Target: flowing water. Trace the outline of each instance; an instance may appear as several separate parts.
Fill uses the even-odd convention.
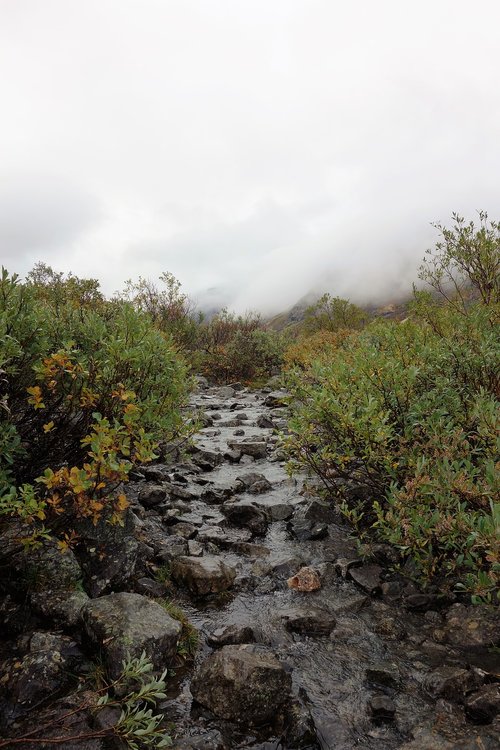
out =
[[[463,666],[463,657],[431,638],[442,616],[439,612],[413,613],[404,610],[401,604],[369,595],[343,572],[337,561],[356,559],[356,542],[334,513],[327,509],[328,535],[320,540],[297,541],[288,526],[294,512],[308,505],[307,481],[304,476],[289,478],[280,455],[269,451],[267,457],[255,460],[245,457],[237,464],[226,460],[213,470],[189,478],[190,486],[217,489],[233,487],[236,477],[252,471],[263,474],[273,487],[262,494],[237,494],[237,499],[263,506],[273,519],[264,536],[253,538],[251,543],[237,544],[241,529],[230,528],[216,503],[193,500],[180,520],[192,522],[200,531],[221,526],[229,538],[219,545],[222,558],[239,572],[233,591],[212,600],[195,600],[183,594],[180,603],[201,635],[195,667],[212,652],[206,641],[207,634],[227,624],[251,625],[259,643],[265,644],[292,673],[294,692],[310,712],[317,740],[308,745],[288,744],[279,736],[271,738],[238,731],[193,705],[189,688],[191,668],[180,669],[174,682],[167,709],[178,727],[184,727],[186,737],[206,736],[206,744],[193,745],[201,748],[218,747],[216,740],[209,740],[213,726],[222,731],[228,747],[266,750],[299,746],[329,750],[400,748],[421,730],[444,721],[450,740],[466,736],[467,731],[448,704],[441,705],[424,687],[426,674],[437,665]],[[213,418],[213,424],[201,430],[195,439],[199,448],[227,452],[229,442],[253,439],[276,442],[274,429],[257,427],[257,420],[265,415],[284,428],[284,409],[265,407],[263,392],[206,389],[197,393],[193,405]],[[336,616],[336,626],[329,636],[303,636],[286,631],[281,616],[291,607],[305,609],[318,608]],[[311,565],[320,573],[322,588],[305,594],[289,588],[286,579],[304,565]],[[383,693],[392,699],[396,710],[394,721],[374,722],[369,707],[370,698]],[[397,677],[394,688],[368,682],[366,668],[382,664]],[[235,435],[235,430],[244,430],[244,435]]]

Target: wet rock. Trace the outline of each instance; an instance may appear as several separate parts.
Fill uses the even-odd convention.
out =
[[[185,486],[181,486],[174,484],[169,484],[164,486],[171,498],[177,498],[188,501],[195,500],[199,499],[200,495],[199,490],[192,488],[189,489]]]
[[[234,398],[235,394],[235,389],[230,386],[222,386],[217,390],[218,396],[222,399],[227,399]]]
[[[302,568],[293,576],[287,580],[288,587],[303,592],[310,592],[321,588],[320,578],[317,572],[312,568],[307,566]]]
[[[203,528],[198,532],[197,540],[205,545],[214,544],[221,548],[228,549],[235,549],[240,543],[248,542],[252,537],[252,532],[247,528],[235,529],[232,528],[224,529],[218,526],[211,525]]]
[[[234,503],[222,505],[221,510],[229,522],[235,526],[247,528],[255,535],[265,535],[269,521],[266,513],[260,508],[251,502],[243,501],[239,501]]]
[[[241,465],[249,465],[254,463],[256,459],[252,456],[248,455],[242,455],[240,462]]]
[[[274,391],[270,393],[266,397],[264,401],[264,406],[271,408],[279,408],[287,406],[286,399],[288,394],[284,391]]]
[[[220,648],[227,645],[246,644],[255,642],[255,635],[253,630],[250,626],[246,626],[234,624],[229,624],[215,630],[207,636],[207,643],[214,648]]]
[[[294,699],[287,705],[286,710],[285,722],[286,726],[285,731],[285,735],[286,747],[292,750],[309,749],[317,746],[318,740],[310,712],[299,700]]]
[[[293,520],[288,527],[295,538],[300,541],[317,540],[325,538],[328,536],[328,526],[325,524],[320,522],[316,522],[299,517]]]
[[[236,480],[234,481],[210,483],[206,486],[201,495],[203,501],[210,503],[220,503],[230,498],[239,491],[239,484]]]
[[[237,463],[241,460],[242,455],[241,451],[235,450],[226,450],[223,455],[225,460],[229,461],[231,463]]]
[[[139,493],[138,500],[144,507],[149,508],[156,507],[166,499],[167,495],[167,490],[162,485],[148,485]]]
[[[56,591],[75,589],[82,577],[82,571],[73,551],[69,549],[62,553],[54,542],[45,542],[42,546],[36,549],[21,549],[9,559],[10,571],[2,570],[2,582],[4,586],[9,586],[8,578],[11,577],[12,586],[16,594],[27,588],[41,592],[49,590]],[[20,542],[16,546],[21,547]]]
[[[187,552],[187,542],[183,537],[173,534],[164,538],[161,544],[156,551],[156,558],[163,562],[170,562],[179,557],[184,556]]]
[[[91,597],[99,596],[110,591],[114,588],[124,588],[134,575],[138,554],[139,545],[136,539],[132,537],[127,537],[118,531],[115,538],[111,533],[107,541],[103,540],[92,552],[91,548],[83,561],[83,567],[85,574],[85,585]]]
[[[317,608],[301,609],[297,608],[287,610],[281,614],[281,618],[287,630],[305,635],[316,636],[328,636],[336,626],[336,620],[334,616],[327,611]]]
[[[201,735],[194,737],[193,736],[176,739],[175,744],[175,750],[228,750],[228,746],[219,731],[214,729],[209,729]]]
[[[419,611],[423,612],[433,606],[434,602],[432,597],[426,594],[422,593],[414,593],[416,594],[411,594],[405,597],[405,606],[411,611]]]
[[[335,565],[335,569],[338,575],[345,579],[347,576],[351,568],[355,567],[359,567],[361,564],[360,560],[356,558],[351,558],[341,557],[336,560]]]
[[[154,464],[156,465],[140,467],[143,475],[144,475],[145,480],[149,482],[160,483],[164,481],[168,481],[170,477],[171,468],[163,464]]]
[[[289,578],[299,568],[304,564],[303,558],[297,555],[273,555],[272,559],[263,562],[262,565],[268,567],[268,573],[272,573],[277,576]],[[255,565],[254,567],[255,572],[258,572]]]
[[[381,583],[380,576],[382,572],[382,568],[377,565],[364,565],[360,567],[354,567],[349,570],[349,575],[355,583],[368,593],[369,595],[374,596],[381,593]]]
[[[83,590],[65,591],[57,591],[49,590],[42,592],[36,592],[31,595],[30,599],[31,605],[34,611],[55,625],[65,628],[73,628],[78,624],[83,606],[88,602],[89,598],[87,594]]]
[[[83,659],[83,655],[75,643],[69,637],[43,632],[36,632],[30,638],[29,651],[21,661],[14,661],[8,665],[8,678],[2,677],[2,683],[8,685],[8,698],[15,706],[14,715],[19,714],[33,706],[53,698],[69,688],[74,680],[73,675],[75,668]]]
[[[306,520],[326,524],[335,522],[337,519],[337,512],[333,504],[314,499],[314,500],[309,501],[306,507],[302,512],[302,517]]]
[[[483,649],[500,645],[500,621],[497,608],[485,605],[467,606],[461,604],[455,604],[447,611],[445,629],[447,641],[454,646],[465,649]]]
[[[384,663],[375,664],[367,668],[365,674],[368,682],[390,688],[396,688],[400,682],[400,673],[397,664],[393,663],[383,662]]]
[[[263,441],[247,440],[249,441],[228,441],[228,444],[231,449],[240,451],[244,455],[248,455],[257,459],[266,457],[267,449],[267,443]]]
[[[203,547],[198,541],[194,540],[188,540],[188,555],[194,557],[199,557],[203,555]]]
[[[280,708],[289,700],[291,689],[291,677],[270,651],[260,646],[248,645],[229,645],[218,650],[202,663],[191,683],[191,691],[195,700],[210,710],[219,717],[244,725],[260,725],[272,722]]]
[[[395,600],[400,598],[402,593],[403,587],[402,583],[399,581],[384,581],[381,586],[382,596],[390,600]]]
[[[379,721],[393,721],[396,711],[396,707],[393,701],[388,697],[384,695],[377,695],[370,698],[369,705],[370,712],[374,720]]]
[[[383,566],[397,564],[400,559],[400,555],[397,549],[390,544],[378,543],[367,543],[360,545],[358,552],[365,562],[375,562]]]
[[[266,503],[265,507],[270,516],[273,521],[285,521],[291,518],[294,511],[293,507],[285,502],[281,502],[272,500],[272,501]]]
[[[263,474],[260,474],[255,472],[251,472],[243,475],[239,475],[236,480],[240,485],[239,491],[246,491],[252,494],[259,494],[267,492],[272,489],[272,485]]]
[[[144,577],[137,580],[135,584],[135,593],[156,598],[164,597],[167,589],[163,583],[147,577]]]
[[[200,429],[204,429],[213,425],[213,419],[210,415],[205,412],[199,412],[196,416],[196,422],[200,425]]]
[[[382,636],[396,640],[402,640],[407,634],[406,628],[402,621],[398,619],[398,618],[388,614],[389,615],[383,615],[377,622],[375,628],[375,632]]]
[[[465,711],[467,715],[474,723],[481,724],[490,724],[496,716],[500,715],[500,685],[499,683],[485,685],[465,698]]]
[[[170,526],[179,521],[182,514],[180,508],[168,508],[162,515],[162,520],[165,525]]]
[[[170,530],[173,535],[179,536],[187,540],[191,539],[197,532],[197,528],[193,525],[189,523],[184,522],[180,522],[171,526]]]
[[[424,684],[426,688],[432,695],[448,699],[457,702],[463,702],[466,694],[475,688],[479,686],[478,675],[471,670],[445,665],[433,671],[425,677]]]
[[[244,436],[245,434],[245,430],[241,429],[235,429],[233,433],[234,436]],[[227,425],[230,426],[235,426],[233,425]],[[239,451],[240,453],[242,452],[240,451]]]
[[[274,429],[276,426],[272,419],[264,415],[260,415],[262,416],[259,416],[256,422],[257,426],[263,429]]]
[[[172,566],[172,577],[179,583],[185,586],[196,596],[202,596],[219,593],[231,588],[236,577],[236,572],[234,568],[228,566],[217,557],[207,555],[202,557],[182,557],[175,560]]]
[[[220,452],[196,446],[191,449],[193,456],[193,462],[198,466],[205,471],[209,471],[212,470],[221,464],[223,460],[223,456]]]
[[[249,542],[236,542],[231,546],[235,553],[246,556],[250,558],[257,559],[269,556],[271,553],[269,549],[265,546]]]
[[[128,656],[139,657],[143,651],[156,669],[161,670],[169,664],[175,655],[181,628],[180,623],[172,618],[160,605],[146,597],[131,593],[116,593],[92,600],[83,608],[82,617],[86,634],[95,647],[102,651],[109,676],[115,680],[121,672],[122,663]]]

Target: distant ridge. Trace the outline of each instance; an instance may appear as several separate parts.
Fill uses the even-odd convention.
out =
[[[321,296],[316,293],[310,293],[299,300],[293,307],[270,318],[266,322],[267,327],[272,330],[279,331],[289,328],[297,328],[304,319],[306,310],[309,306],[314,304]],[[409,294],[407,297],[398,300],[385,303],[381,305],[359,305],[365,310],[374,318],[381,317],[386,319],[403,320],[408,316],[408,305],[412,298]]]

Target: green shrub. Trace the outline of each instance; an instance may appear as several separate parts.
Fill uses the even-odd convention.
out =
[[[441,571],[462,576],[462,585],[483,596],[495,588],[500,568],[498,484],[499,426],[499,347],[491,307],[474,305],[465,317],[450,306],[439,310],[441,334],[424,322],[374,323],[358,335],[347,339],[330,361],[315,361],[305,373],[293,371],[287,380],[293,396],[293,413],[287,447],[295,465],[307,466],[317,473],[331,492],[337,492],[343,480],[355,480],[366,488],[366,501],[343,504],[350,517],[376,528],[382,537],[394,543],[416,560],[426,579]]]
[[[249,382],[268,377],[281,367],[287,339],[284,334],[265,329],[259,316],[251,313],[244,316],[237,316],[224,310],[199,328],[197,360],[202,373],[216,382],[227,383],[238,380]]]
[[[304,315],[303,328],[305,332],[311,334],[320,331],[327,331],[334,333],[342,329],[355,330],[363,328],[369,321],[369,316],[365,311],[348,300],[338,297],[333,297],[326,292],[316,303],[306,308]]]
[[[53,528],[66,527],[62,545],[72,541],[67,515],[90,517],[96,524],[102,517],[114,523],[120,521],[127,504],[120,487],[134,464],[152,459],[157,441],[173,439],[184,429],[180,410],[189,386],[185,367],[170,338],[152,325],[148,316],[135,310],[129,302],[106,302],[92,284],[93,295],[86,305],[74,302],[75,277],[69,277],[67,289],[63,277],[24,284],[3,270],[0,285],[0,355],[2,386],[0,417],[0,442],[3,449],[0,461],[0,513],[16,513],[27,521],[48,521]],[[78,295],[86,280],[78,280]]]

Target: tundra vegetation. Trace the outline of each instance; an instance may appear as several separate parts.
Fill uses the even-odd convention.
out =
[[[497,601],[500,566],[499,433],[499,400],[500,224],[489,221],[486,214],[480,213],[478,226],[454,214],[451,229],[436,224],[442,238],[427,254],[418,274],[428,289],[415,291],[406,321],[375,320],[361,328],[362,316],[353,316],[351,326],[339,317],[335,322],[333,301],[325,296],[309,319],[315,333],[296,342],[285,355],[287,366],[286,382],[291,394],[290,434],[286,439],[291,468],[307,468],[320,477],[328,495],[338,497],[343,511],[361,533],[375,532],[378,537],[397,546],[423,583],[445,576],[456,589],[470,592],[474,601]],[[345,487],[355,481],[359,491],[346,494]]]

